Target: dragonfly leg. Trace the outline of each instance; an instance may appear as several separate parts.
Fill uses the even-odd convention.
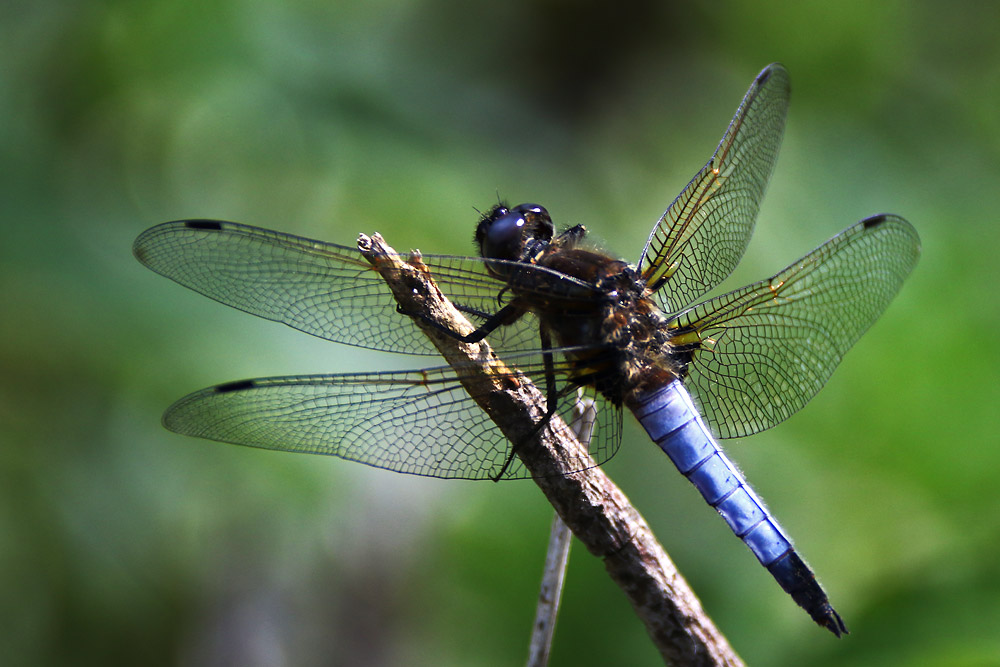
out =
[[[543,324],[540,328],[540,346],[543,351],[543,359],[546,388],[546,412],[525,437],[512,444],[510,452],[504,464],[496,476],[491,479],[499,481],[509,467],[519,447],[537,435],[549,422],[557,410],[559,395],[556,385],[550,334]],[[503,308],[498,314],[503,313]]]
[[[462,334],[434,320],[424,313],[406,310],[401,306],[397,306],[397,312],[418,319],[441,332],[464,343],[476,343],[481,341],[492,332],[501,326],[513,323],[527,311],[515,303],[510,303],[488,317],[488,319],[475,330],[467,334]],[[462,312],[477,314],[478,311],[459,308]]]

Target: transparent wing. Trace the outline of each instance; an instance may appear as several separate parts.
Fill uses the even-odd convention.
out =
[[[396,303],[382,278],[360,254],[357,249],[235,223],[206,220],[194,220],[163,223],[140,234],[132,249],[138,260],[152,270],[206,296],[236,308],[328,340],[382,351],[438,355],[436,349],[408,317],[397,312]],[[422,256],[436,284],[477,326],[500,307],[498,298],[504,285],[490,276],[483,261],[473,257]],[[499,351],[531,349],[538,346],[537,324],[528,316],[489,335],[491,344]],[[559,286],[574,280],[543,268],[519,264],[518,272],[538,274],[537,289],[551,291],[550,297],[558,298]],[[574,295],[589,288],[584,283],[578,283]]]
[[[664,312],[677,312],[716,286],[731,273],[744,253],[751,236],[762,198],[773,169],[783,132],[789,99],[789,79],[786,70],[779,64],[771,64],[759,74],[746,94],[713,156],[677,197],[654,227],[639,260],[639,267],[651,290],[657,293]]]
[[[776,425],[804,406],[823,386],[850,347],[880,316],[918,260],[921,246],[916,231],[905,219],[890,215],[877,215],[851,226],[771,278],[691,307],[671,321],[677,353],[692,355],[684,382],[695,394],[704,415],[720,437],[744,437]]]
[[[445,478],[494,479],[510,456],[511,444],[464,389],[453,368],[441,367],[416,371],[280,377],[234,382],[207,388],[180,399],[166,411],[163,419],[166,428],[181,434],[258,448],[330,455],[402,473]],[[621,440],[621,410],[591,392],[589,397],[598,400],[597,420],[590,448],[592,461],[579,454],[576,470],[608,460],[617,450]],[[515,456],[502,479],[525,478],[529,473]],[[561,399],[559,413],[570,422],[577,393],[571,392]],[[541,364],[525,364],[530,371],[540,371]]]

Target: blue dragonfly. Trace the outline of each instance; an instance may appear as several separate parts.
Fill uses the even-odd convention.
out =
[[[439,289],[473,322],[473,333],[446,332],[467,343],[487,339],[502,358],[546,387],[547,409],[538,430],[555,414],[568,417],[581,392],[594,401],[598,412],[589,450],[568,464],[580,469],[611,459],[621,444],[622,407],[628,407],[653,439],[793,599],[819,624],[839,637],[848,630],[779,524],[716,440],[749,436],[780,423],[804,406],[825,384],[846,352],[883,312],[919,259],[920,243],[915,228],[899,216],[881,213],[852,225],[773,276],[720,296],[705,298],[733,270],[746,250],[783,133],[789,98],[789,76],[780,64],[771,64],[755,78],[713,155],[656,222],[635,266],[588,246],[582,225],[557,233],[546,209],[535,204],[495,205],[480,219],[475,234],[480,257],[422,255],[422,260]],[[443,366],[418,370],[261,378],[215,385],[181,398],[164,413],[164,426],[178,433],[253,447],[330,455],[394,471],[433,477],[501,480],[529,476],[516,454],[517,444],[506,439],[460,383],[462,370]],[[152,270],[227,305],[331,341],[389,352],[436,356],[437,351],[415,322],[425,315],[401,312],[379,272],[354,248],[218,220],[182,220],[151,227],[134,241],[134,256]]]

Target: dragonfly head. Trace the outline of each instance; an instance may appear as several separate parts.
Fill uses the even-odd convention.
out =
[[[502,204],[495,205],[479,222],[475,236],[475,241],[483,258],[488,259],[498,259],[512,261],[525,261],[534,255],[552,239],[554,232],[554,227],[548,212],[541,206],[526,203],[509,208]]]

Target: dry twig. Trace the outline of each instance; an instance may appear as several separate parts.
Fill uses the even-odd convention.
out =
[[[551,426],[531,437],[535,422],[544,415],[545,397],[526,377],[510,371],[485,342],[466,344],[417,319],[416,320],[451,366],[460,372],[462,383],[510,441],[522,443],[516,453],[557,512],[584,546],[604,563],[609,574],[626,595],[666,662],[676,665],[739,665],[743,663],[705,613],[644,520],[599,466],[576,472],[565,464],[565,452],[575,452],[580,445],[564,422],[555,417]],[[404,260],[377,235],[359,237],[358,248],[384,278],[404,312],[420,312],[443,328],[467,334],[475,328],[439,291],[417,255]]]

